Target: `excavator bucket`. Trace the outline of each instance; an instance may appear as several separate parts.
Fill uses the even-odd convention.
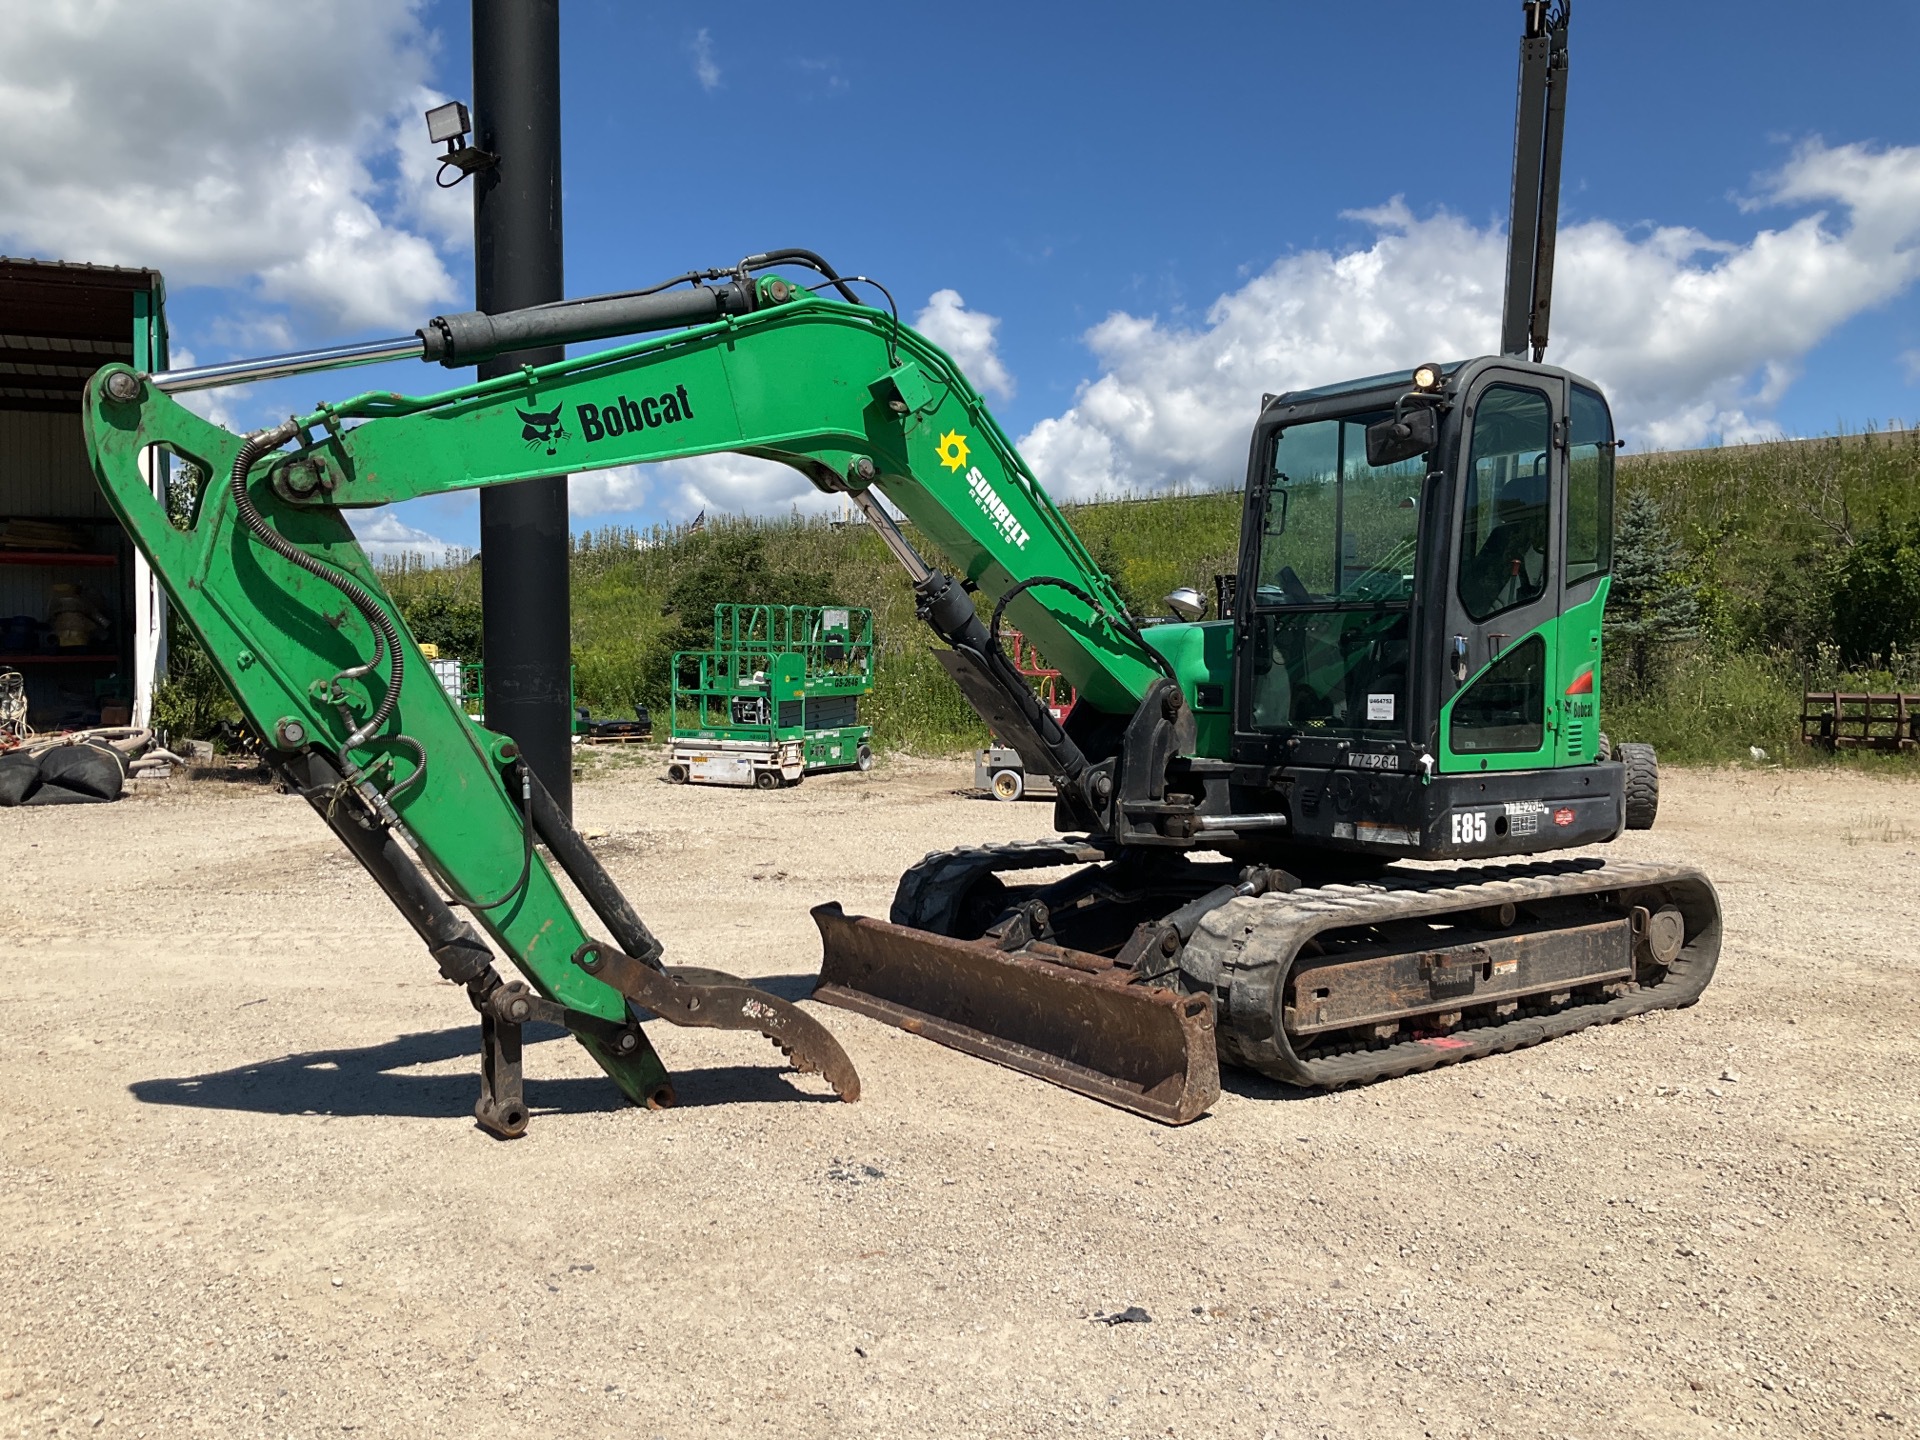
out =
[[[1102,956],[1036,941],[1011,951],[991,939],[968,941],[846,913],[834,902],[811,910],[823,937],[824,957],[815,999],[856,1012],[1164,1123],[1181,1125],[1202,1115],[1220,1094],[1213,1005],[1211,998],[1136,982],[1131,971]]]

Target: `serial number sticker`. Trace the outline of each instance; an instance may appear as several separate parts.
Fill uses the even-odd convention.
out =
[[[1493,963],[1493,974],[1498,975],[1516,974],[1518,966],[1518,958],[1497,959]]]
[[[1389,721],[1395,718],[1396,695],[1389,694],[1369,694],[1367,698],[1367,717],[1369,721]]]

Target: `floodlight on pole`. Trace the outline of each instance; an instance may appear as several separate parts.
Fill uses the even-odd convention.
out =
[[[435,181],[443,188],[451,188],[467,176],[498,164],[498,156],[466,143],[473,126],[465,103],[456,100],[431,108],[425,112],[430,142],[445,145],[447,149]],[[450,168],[456,172],[451,181],[445,177]]]

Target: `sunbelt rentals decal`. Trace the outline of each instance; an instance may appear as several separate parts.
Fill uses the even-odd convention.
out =
[[[968,444],[965,436],[950,430],[942,436],[937,447],[937,454],[941,464],[952,472],[966,468],[965,480],[974,501],[1005,539],[1017,549],[1024,549],[1030,534],[1017,519],[979,468],[968,464]]]

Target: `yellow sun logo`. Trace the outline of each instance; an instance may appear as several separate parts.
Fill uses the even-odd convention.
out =
[[[965,438],[956,432],[947,432],[940,440],[937,450],[938,459],[948,469],[957,471],[967,464],[968,456],[968,448]]]

